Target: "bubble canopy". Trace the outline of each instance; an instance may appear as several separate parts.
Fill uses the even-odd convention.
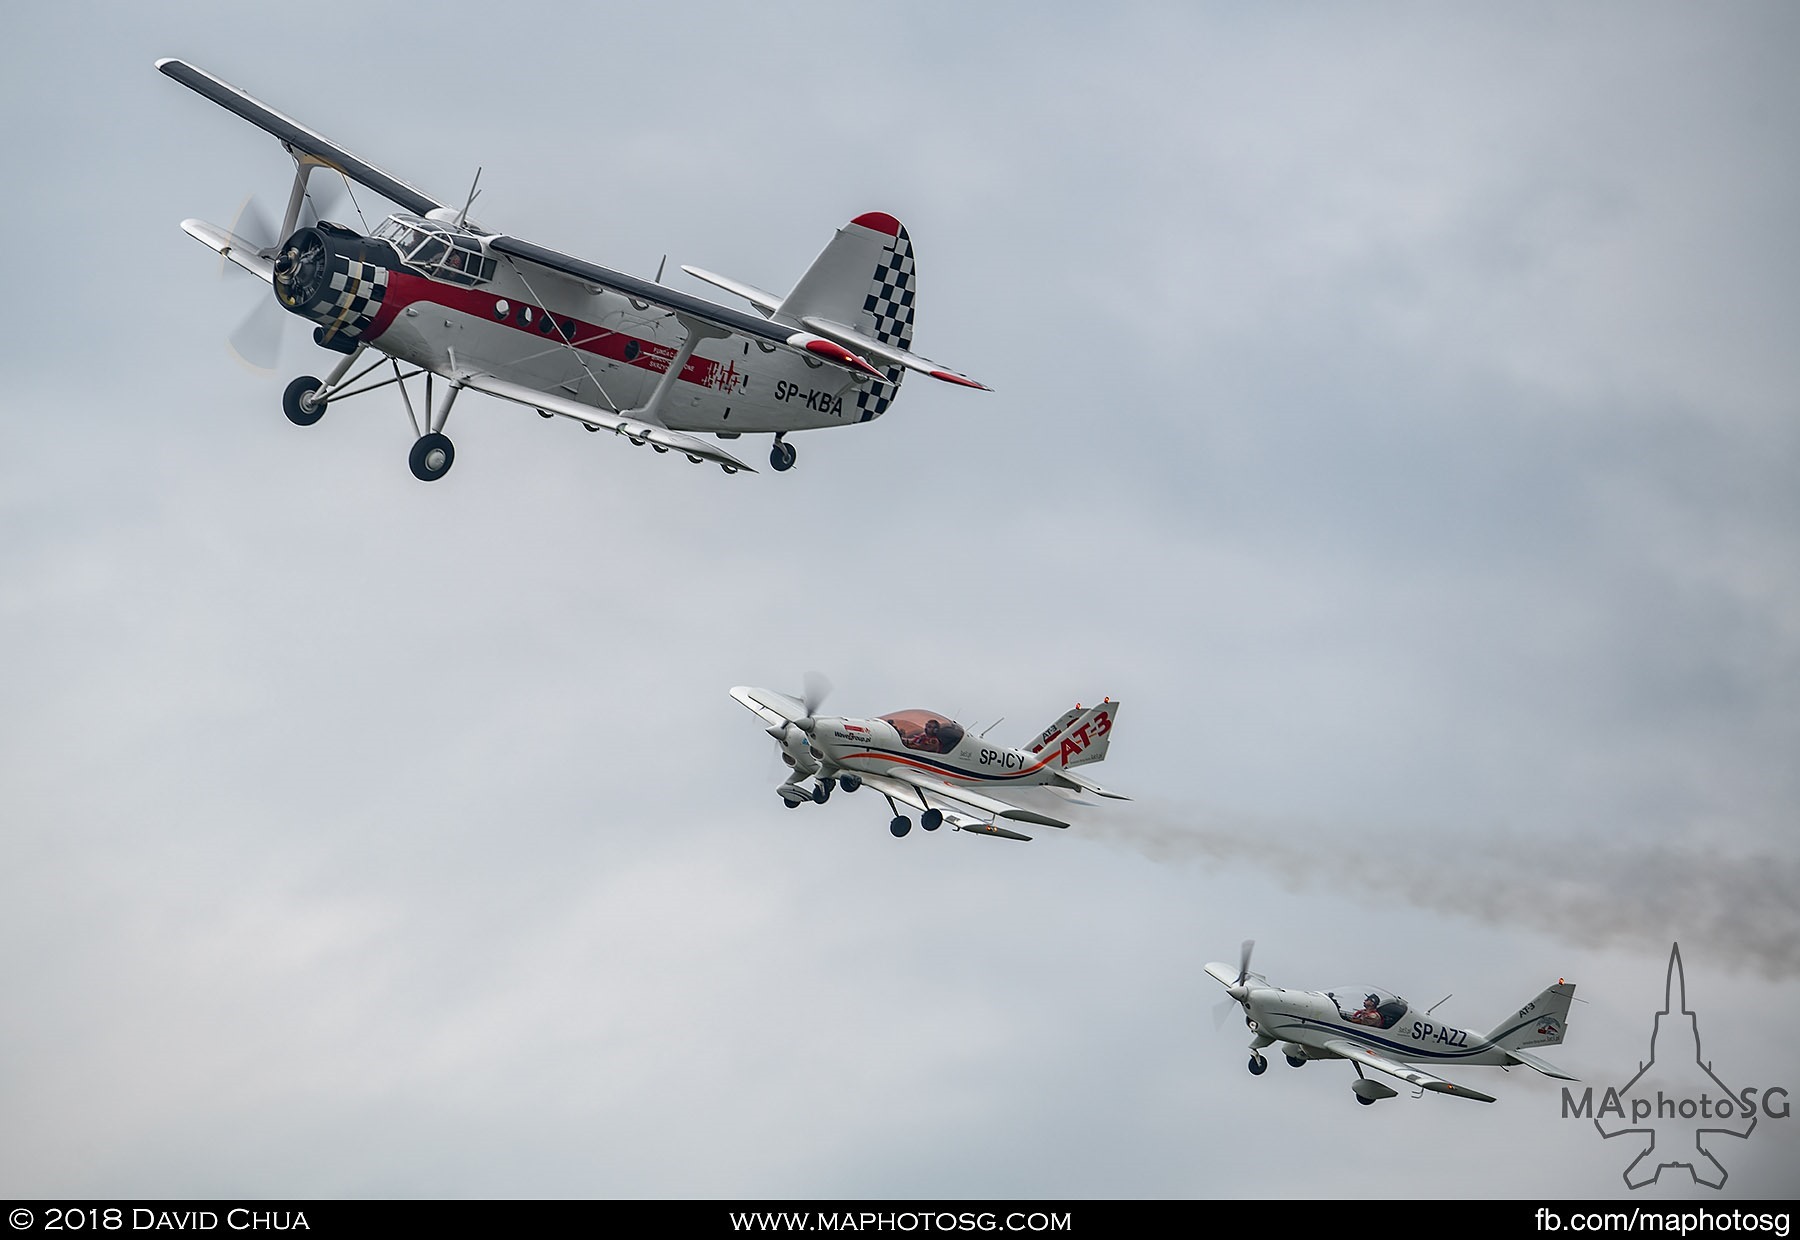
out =
[[[954,750],[965,734],[965,729],[948,717],[924,710],[906,710],[878,717],[883,721],[894,727],[906,747],[923,752],[946,753]]]

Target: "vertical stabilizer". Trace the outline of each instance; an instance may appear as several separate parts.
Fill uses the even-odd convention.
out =
[[[806,316],[845,324],[885,344],[910,352],[912,346],[916,288],[916,272],[912,244],[904,225],[887,213],[871,212],[859,216],[837,232],[779,306],[779,318],[796,323]],[[858,421],[868,421],[886,411],[897,393],[904,369],[893,364],[883,368],[884,378],[857,390]]]

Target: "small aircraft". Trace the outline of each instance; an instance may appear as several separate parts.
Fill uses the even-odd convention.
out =
[[[906,228],[886,212],[862,213],[839,231],[785,297],[691,266],[682,270],[749,302],[754,314],[713,303],[643,279],[479,226],[469,216],[476,187],[458,209],[392,176],[237,88],[177,58],[158,60],[159,71],[276,137],[297,165],[278,235],[260,241],[193,218],[182,229],[226,259],[269,283],[279,307],[314,323],[313,342],[342,356],[324,379],[301,375],[284,392],[284,412],[297,426],[317,423],[329,404],[396,383],[413,426],[412,473],[425,482],[443,477],[455,458],[444,428],[457,395],[466,388],[617,435],[734,473],[751,468],[710,441],[773,432],[770,466],[785,471],[797,460],[790,432],[871,421],[891,407],[907,369],[984,391],[985,385],[911,351],[917,282],[913,249]],[[327,220],[300,226],[311,174],[321,167],[373,191],[402,209],[365,234]],[[424,375],[423,423],[405,383]],[[441,403],[433,407],[433,378],[445,384]],[[373,358],[362,372],[349,373],[367,353]]]
[[[889,828],[894,837],[904,837],[913,825],[900,804],[921,811],[919,823],[928,832],[948,823],[956,830],[1026,842],[1032,837],[995,824],[996,819],[1067,829],[1066,820],[1013,804],[993,793],[1010,788],[1046,785],[1061,792],[1125,800],[1072,770],[1105,757],[1119,704],[1109,699],[1094,707],[1069,709],[1023,750],[994,746],[941,713],[910,709],[866,720],[818,715],[825,688],[810,677],[803,697],[743,686],[731,689],[731,696],[764,720],[791,772],[775,792],[791,810],[806,801],[825,804],[834,786],[850,793],[865,785],[883,794],[893,815]]]
[[[1238,967],[1209,962],[1204,968],[1242,1008],[1252,1035],[1248,1071],[1257,1076],[1268,1069],[1261,1050],[1280,1041],[1288,1065],[1298,1068],[1315,1059],[1349,1059],[1358,1074],[1351,1087],[1361,1105],[1396,1096],[1396,1090],[1363,1074],[1365,1068],[1402,1080],[1422,1090],[1493,1103],[1494,1097],[1443,1079],[1408,1064],[1526,1065],[1554,1079],[1575,1080],[1525,1048],[1561,1045],[1576,986],[1560,980],[1485,1034],[1433,1022],[1430,1010],[1420,1015],[1392,992],[1360,986],[1324,991],[1296,991],[1268,985],[1265,977],[1248,971],[1253,941],[1244,942]]]

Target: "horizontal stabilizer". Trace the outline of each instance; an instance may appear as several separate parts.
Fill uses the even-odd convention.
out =
[[[839,322],[809,315],[797,319],[802,326],[857,353],[922,373],[943,381],[983,390],[992,390],[984,384],[903,348],[882,342]]]
[[[752,285],[697,267],[683,264],[681,270],[692,276],[745,299],[765,314],[772,314],[780,308],[783,298]]]
[[[1069,786],[1081,791],[1104,798],[1120,800],[1132,800],[1128,796],[1111,791],[1075,772],[1066,770],[1055,772],[1056,784]]]
[[[273,283],[273,259],[264,256],[254,244],[218,226],[196,219],[183,220],[181,227],[189,235],[238,266],[265,281]]]
[[[1532,1068],[1542,1074],[1555,1079],[1574,1081],[1580,1079],[1566,1073],[1539,1057],[1528,1052],[1514,1049],[1506,1051],[1509,1057],[1515,1063]]]

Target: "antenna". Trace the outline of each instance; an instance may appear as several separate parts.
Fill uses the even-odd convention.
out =
[[[980,731],[977,735],[983,738],[995,727],[1001,722],[1003,722],[1005,717],[1002,716]]]
[[[1439,1000],[1438,1003],[1433,1005],[1427,1012],[1428,1016],[1435,1012],[1436,1008],[1446,1002],[1453,997],[1453,994],[1447,994],[1444,998]]]
[[[482,169],[478,166],[468,197],[463,207],[456,217],[455,225],[460,228],[465,224],[470,207],[478,195],[478,184]]]
[[[656,283],[660,284],[663,277],[664,268],[666,264],[667,254],[665,253],[660,261],[655,279]]]

